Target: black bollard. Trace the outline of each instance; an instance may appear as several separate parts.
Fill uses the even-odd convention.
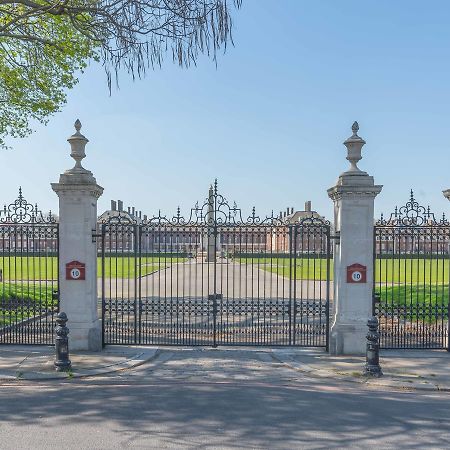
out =
[[[57,371],[69,371],[71,368],[71,362],[69,358],[69,354],[68,339],[69,330],[66,325],[66,323],[68,320],[66,313],[61,312],[56,315],[56,322],[55,333],[56,331],[55,346],[56,358],[54,362],[56,372]]]
[[[363,374],[366,376],[377,377],[381,377],[383,374],[379,362],[379,343],[378,320],[376,317],[372,317],[367,323],[369,330],[367,334],[366,355],[366,362]]]

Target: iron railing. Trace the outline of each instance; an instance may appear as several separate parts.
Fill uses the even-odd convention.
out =
[[[429,209],[418,204],[411,190],[410,199],[405,206],[398,208],[386,219],[382,216],[374,227],[374,253],[375,257],[374,288],[374,312],[379,317],[381,342],[381,348],[448,348],[449,322],[450,224],[444,216],[439,221]]]
[[[168,218],[160,214],[144,221],[131,217],[127,213],[117,212],[101,224],[99,249],[102,257],[102,304],[104,344],[213,345],[328,346],[328,334],[330,285],[330,224],[321,218],[311,215],[296,223],[290,223],[273,216],[261,218],[254,211],[245,221],[235,203],[231,207],[213,186],[203,205],[192,208],[188,219],[182,218],[179,209],[174,217]]]
[[[46,217],[36,206],[27,202],[19,188],[19,196],[14,202],[0,210],[0,343],[7,344],[50,344],[54,342],[54,316],[58,311],[59,305],[58,282],[59,239],[58,224],[50,212]]]

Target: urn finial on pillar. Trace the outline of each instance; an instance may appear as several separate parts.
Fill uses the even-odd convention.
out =
[[[70,155],[75,161],[75,166],[69,171],[74,172],[87,172],[87,170],[82,167],[81,162],[86,156],[85,151],[85,145],[89,142],[87,138],[83,135],[80,132],[82,126],[80,121],[81,120],[77,119],[74,125],[76,133],[71,136],[67,139],[71,147],[71,151]]]
[[[359,125],[357,121],[355,121],[352,126],[352,136],[347,139],[344,144],[347,148],[347,155],[346,159],[351,163],[350,169],[345,174],[353,174],[357,175],[366,174],[357,167],[357,163],[362,159],[361,151],[363,146],[367,143],[358,135]]]

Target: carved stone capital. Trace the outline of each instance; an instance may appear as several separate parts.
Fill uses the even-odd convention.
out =
[[[327,190],[329,198],[335,202],[344,199],[355,199],[363,197],[373,199],[380,193],[382,189],[382,185],[374,185],[365,187],[361,186],[335,186]]]
[[[53,190],[60,198],[65,197],[76,194],[87,194],[97,199],[102,195],[104,188],[95,183],[96,184],[78,184],[56,183],[50,183]]]

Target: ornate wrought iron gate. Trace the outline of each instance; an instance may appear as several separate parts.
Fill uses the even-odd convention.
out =
[[[449,324],[449,286],[450,264],[450,223],[443,217],[439,221],[429,209],[418,204],[411,190],[410,200],[404,206],[395,209],[388,219],[382,218],[375,224],[374,233],[375,274],[374,279],[374,312],[379,318],[382,348],[448,348]]]
[[[54,337],[54,314],[58,313],[59,303],[58,288],[59,228],[55,218],[49,213],[45,217],[39,209],[26,201],[19,188],[19,196],[14,202],[0,210],[0,344],[52,344]]]
[[[244,220],[240,210],[235,204],[230,206],[214,185],[204,203],[191,209],[189,218],[185,219],[178,213],[171,218],[160,215],[144,220],[121,211],[113,212],[101,226],[103,340],[105,344],[216,345],[269,345],[328,346],[330,255],[330,224],[316,215],[310,215],[294,222],[278,217],[261,218],[253,211],[251,216]]]

